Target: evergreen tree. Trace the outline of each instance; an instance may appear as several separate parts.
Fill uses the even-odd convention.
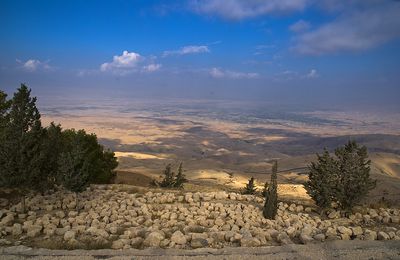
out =
[[[83,152],[85,160],[90,164],[89,171],[89,183],[108,183],[115,177],[115,173],[114,169],[118,166],[118,163],[114,153],[109,150],[105,150],[103,146],[98,143],[97,136],[94,134],[88,134],[83,130],[66,129],[62,132],[63,146],[62,150],[65,152],[71,152],[75,149],[75,146],[79,146],[84,148]]]
[[[175,179],[174,183],[174,187],[179,188],[183,188],[183,184],[188,181],[186,180],[188,179],[186,179],[184,174],[183,173],[183,163],[181,162],[178,169],[178,172]]]
[[[370,165],[371,161],[368,158],[367,148],[364,146],[360,147],[355,141],[349,141],[345,146],[335,149],[335,155],[331,156],[326,149],[322,155],[318,155],[318,159],[316,163],[313,162],[309,167],[309,180],[305,185],[308,194],[313,198],[317,205],[324,209],[330,206],[331,202],[337,202],[341,209],[348,210],[361,201],[376,184],[376,182],[370,178]]]
[[[350,141],[343,147],[338,148],[334,151],[337,158],[339,181],[336,187],[336,199],[342,209],[351,209],[356,204],[360,202],[368,193],[372,189],[376,186],[376,180],[372,180],[370,177],[370,166],[371,162],[368,158],[367,148],[364,146],[360,147],[355,141]]]
[[[241,192],[244,194],[255,194],[256,190],[254,182],[254,178],[252,177],[251,177],[245,187],[243,191]]]
[[[330,207],[331,204],[335,197],[335,186],[337,185],[338,179],[337,163],[334,158],[330,156],[329,152],[325,149],[322,155],[317,154],[317,162],[312,162],[309,166],[309,171],[308,175],[309,179],[304,186],[308,194],[316,203],[320,208],[324,209]]]
[[[165,169],[163,173],[164,177],[160,184],[161,187],[173,187],[174,183],[174,177],[175,173],[171,170],[171,164],[168,164]]]
[[[0,90],[0,141],[3,140],[5,133],[5,127],[7,126],[9,119],[9,115],[8,115],[10,107],[11,107],[11,101],[9,100],[7,100],[7,94]],[[2,143],[1,141],[0,144]]]
[[[264,185],[263,189],[261,193],[262,196],[265,197],[267,196],[268,192],[269,183],[266,181]]]
[[[48,185],[46,176],[42,176],[42,169],[46,163],[46,159],[43,153],[42,141],[44,137],[44,133],[40,119],[40,114],[36,106],[36,98],[31,96],[31,91],[23,83],[15,94],[11,101],[11,105],[8,116],[9,118],[4,129],[3,141],[1,147],[0,171],[2,176],[0,185],[8,187],[17,187],[21,189],[27,189],[44,190]]]
[[[82,144],[75,142],[71,151],[61,153],[58,162],[59,166],[58,171],[58,182],[66,189],[75,193],[76,203],[76,208],[79,209],[78,202],[78,193],[84,191],[89,184],[90,174],[90,163],[85,155],[85,150]]]
[[[265,198],[265,202],[263,210],[263,216],[268,219],[275,219],[275,217],[277,213],[277,166],[277,161],[274,161],[272,168],[271,180],[270,184],[268,188],[267,196]]]

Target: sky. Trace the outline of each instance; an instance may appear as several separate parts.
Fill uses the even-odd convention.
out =
[[[0,88],[11,94],[22,83],[26,83],[38,97],[46,98],[58,96],[66,97],[119,98],[174,98],[255,100],[265,102],[312,104],[328,106],[355,105],[398,106],[400,98],[400,1],[391,0],[211,0],[163,1],[145,0],[127,1],[61,0],[35,1],[1,0],[0,5]]]

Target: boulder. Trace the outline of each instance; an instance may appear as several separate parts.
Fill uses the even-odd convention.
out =
[[[18,236],[22,234],[23,232],[22,225],[18,223],[16,223],[12,226],[11,231],[11,232],[13,236]]]
[[[123,249],[125,245],[123,241],[124,240],[115,240],[117,241],[113,241],[111,248],[114,249],[118,250],[119,249]]]
[[[241,246],[244,247],[257,247],[261,245],[261,243],[259,239],[251,237],[242,237],[240,241]]]
[[[207,247],[208,245],[208,241],[206,239],[200,238],[196,238],[191,240],[191,246],[193,249]]]
[[[386,233],[382,231],[378,232],[377,236],[378,240],[390,240],[390,236]]]
[[[64,236],[64,240],[67,241],[71,241],[69,240],[75,239],[75,237],[76,233],[74,231],[68,230],[70,231],[65,232]]]
[[[313,239],[309,234],[305,233],[301,233],[299,237],[300,241],[304,244],[307,244],[313,241]]]
[[[156,232],[151,232],[146,238],[143,243],[145,246],[152,247],[159,247],[160,243],[164,238],[164,235],[162,233],[155,231]]]
[[[139,237],[134,237],[136,238],[132,238],[131,241],[131,246],[135,248],[139,248],[141,246],[143,242],[143,238]]]
[[[367,229],[364,232],[364,240],[376,240],[377,238],[377,233],[374,231]]]
[[[186,244],[187,240],[184,234],[180,231],[177,231],[173,233],[171,237],[171,241],[175,243],[176,244],[182,245]]]

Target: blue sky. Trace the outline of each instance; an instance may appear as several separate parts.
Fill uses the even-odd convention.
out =
[[[400,99],[400,1],[388,0],[352,0],[346,1],[324,0],[245,0],[131,1],[40,1],[15,1],[2,0],[0,6],[0,88],[11,92],[22,82],[27,83],[39,96],[74,95],[142,97],[215,98],[252,99],[270,101],[319,103],[334,104],[398,104]]]

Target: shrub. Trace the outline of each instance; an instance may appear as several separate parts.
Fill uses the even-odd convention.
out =
[[[277,169],[277,161],[274,161],[272,168],[272,171],[270,185],[268,186],[268,190],[266,194],[264,207],[263,210],[263,216],[268,219],[275,219],[275,217],[277,213]]]
[[[242,194],[255,194],[256,190],[254,182],[254,178],[252,177],[251,177],[245,187],[242,192]]]

